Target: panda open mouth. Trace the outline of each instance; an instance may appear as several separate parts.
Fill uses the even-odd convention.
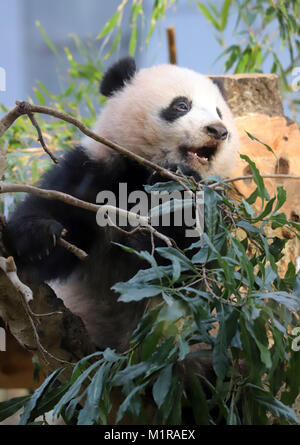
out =
[[[209,163],[216,152],[218,147],[218,144],[214,144],[212,145],[208,145],[200,147],[186,147],[186,153],[189,159],[193,162],[199,162],[204,165],[208,164]]]

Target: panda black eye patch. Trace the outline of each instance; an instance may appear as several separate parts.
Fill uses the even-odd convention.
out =
[[[165,120],[170,123],[174,122],[177,119],[183,116],[188,113],[191,109],[192,105],[192,103],[188,98],[183,96],[179,96],[179,97],[174,98],[168,107],[163,109],[160,114],[161,117]]]

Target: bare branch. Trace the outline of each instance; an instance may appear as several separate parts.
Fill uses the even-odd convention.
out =
[[[300,180],[300,176],[293,175],[287,174],[263,174],[259,175],[263,178],[270,179],[289,179]],[[253,179],[253,175],[245,175],[247,176],[242,176],[231,178],[225,179],[223,182],[229,183],[241,180]]]
[[[69,368],[82,357],[94,352],[95,348],[88,336],[87,332],[80,318],[66,309],[62,301],[56,297],[51,288],[44,284],[39,286],[32,284],[30,289],[27,284],[21,282],[18,276],[15,264],[12,257],[6,258],[0,257],[0,316],[9,328],[12,334],[24,348],[30,351],[37,351],[41,359],[46,363],[50,372],[58,367],[63,363]]]
[[[163,240],[168,246],[172,246],[172,243],[169,238],[158,231],[149,224],[149,217],[141,216],[135,213],[109,205],[98,205],[83,201],[65,193],[54,190],[49,190],[41,189],[35,186],[19,184],[7,184],[0,181],[0,193],[23,192],[30,193],[48,199],[57,199],[71,205],[95,212],[101,211],[102,212],[111,212],[115,214],[120,214],[136,221],[141,225],[141,230],[147,230],[155,236]],[[82,250],[60,238],[59,243],[76,255],[82,260],[86,258],[87,254]]]
[[[238,181],[242,180],[246,180],[253,179],[253,175],[244,175],[246,176],[241,176],[230,178],[225,179],[221,182],[216,182],[207,186],[214,189],[225,183],[229,183]],[[287,174],[261,174],[260,176],[265,179],[285,179],[300,180],[300,176]]]
[[[0,121],[0,137],[2,136],[15,121],[15,120],[23,114],[19,109],[19,107],[15,107],[6,114]]]
[[[25,184],[9,184],[0,182],[0,193],[10,193],[21,192],[30,193],[43,198],[48,199],[57,199],[66,203],[67,204],[87,210],[95,212],[101,211],[102,212],[111,212],[115,214],[119,214],[127,217],[132,218],[139,223],[143,225],[149,225],[149,219],[132,212],[109,205],[99,205],[84,201],[62,192],[55,190],[42,189],[31,185]]]
[[[28,116],[33,125],[36,129],[38,134],[38,139],[37,139],[40,143],[45,152],[48,154],[53,161],[53,162],[57,164],[58,163],[58,159],[50,152],[46,145],[40,128],[37,122],[33,113],[31,112],[27,112]]]
[[[80,259],[82,261],[87,259],[88,255],[86,252],[74,245],[61,238],[58,239],[58,244],[65,248]]]

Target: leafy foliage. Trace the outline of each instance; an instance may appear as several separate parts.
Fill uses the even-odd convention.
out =
[[[245,158],[249,163],[257,188],[252,196],[238,204],[226,196],[222,196],[211,187],[205,185],[205,218],[210,224],[203,237],[184,252],[172,247],[156,248],[156,254],[170,261],[169,265],[159,266],[155,258],[144,252],[139,252],[120,246],[135,255],[145,258],[149,263],[149,268],[141,270],[127,282],[115,284],[114,288],[122,302],[149,300],[149,307],[133,334],[128,354],[118,354],[109,348],[81,360],[76,366],[69,380],[57,386],[56,381],[61,371],[57,370],[36,390],[31,398],[0,404],[0,417],[24,405],[21,423],[33,423],[39,415],[52,410],[55,416],[61,414],[68,424],[107,424],[114,403],[113,388],[119,388],[123,396],[118,408],[115,422],[120,422],[126,414],[136,423],[181,424],[192,419],[199,424],[266,424],[270,421],[268,413],[281,424],[298,423],[298,419],[290,406],[298,395],[300,384],[300,368],[299,353],[292,350],[292,328],[298,325],[296,313],[300,308],[299,275],[291,262],[284,277],[278,274],[278,264],[286,241],[266,235],[266,226],[284,227],[292,232],[299,232],[299,224],[287,221],[286,217],[278,211],[284,202],[281,186],[273,198],[267,196],[263,180],[253,162]],[[212,367],[211,374],[195,373],[192,366],[185,365],[192,358],[199,364],[210,359]],[[265,203],[258,216],[252,206],[258,200]],[[174,184],[170,183],[170,189],[174,190]],[[190,348],[195,348],[191,355]]]

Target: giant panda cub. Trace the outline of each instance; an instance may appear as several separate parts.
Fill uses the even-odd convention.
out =
[[[92,339],[99,349],[110,347],[120,351],[126,350],[131,334],[145,310],[144,302],[134,303],[117,303],[118,295],[110,289],[117,282],[126,281],[142,267],[140,261],[136,256],[123,251],[113,241],[140,249],[151,251],[150,234],[146,233],[128,236],[109,226],[101,227],[97,224],[95,213],[69,205],[57,200],[48,200],[32,195],[25,198],[11,216],[4,232],[4,241],[8,249],[14,256],[19,269],[39,282],[47,281],[70,310],[81,317]],[[222,177],[227,177],[233,166],[237,151],[238,138],[232,115],[219,88],[208,78],[189,69],[167,64],[144,69],[137,71],[134,59],[127,57],[111,67],[103,77],[99,91],[107,98],[107,102],[94,127],[96,133],[156,163],[172,170],[179,168],[185,174],[197,180],[216,174]],[[58,190],[95,204],[97,194],[104,189],[119,195],[119,183],[126,183],[128,192],[143,190],[145,184],[153,183],[153,171],[105,146],[85,136],[80,147],[69,151],[63,159],[45,174],[40,184],[41,188]],[[61,236],[63,229],[67,230],[66,240],[89,253],[87,261],[80,261],[71,253],[55,242]],[[184,232],[171,227],[163,227],[162,231],[175,239],[178,245],[184,245]],[[155,246],[163,245],[162,240],[155,238]]]

